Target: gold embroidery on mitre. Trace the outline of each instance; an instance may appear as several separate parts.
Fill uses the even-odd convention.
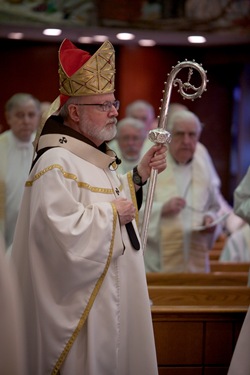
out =
[[[113,46],[109,41],[105,41],[102,45],[90,59],[70,77],[67,75],[62,66],[59,58],[59,71],[60,89],[60,93],[69,96],[79,96],[101,94],[110,93],[114,92],[115,64],[115,52]]]

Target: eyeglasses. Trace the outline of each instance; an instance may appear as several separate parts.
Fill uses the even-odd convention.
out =
[[[118,110],[119,110],[120,105],[120,101],[118,100],[116,100],[112,102],[111,101],[107,101],[101,104],[99,103],[95,104],[89,103],[90,104],[80,103],[74,103],[75,105],[84,106],[98,106],[101,110],[101,111],[105,112],[109,112],[112,108],[113,105],[117,111]]]

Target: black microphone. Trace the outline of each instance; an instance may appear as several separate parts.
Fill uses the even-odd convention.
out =
[[[118,168],[118,164],[119,166],[122,162],[123,161],[119,158],[118,157],[116,153],[112,150],[112,153],[113,151],[115,157],[115,161],[111,163],[110,163],[109,167],[111,170],[111,168],[114,162],[115,164],[116,162],[116,168],[112,168],[112,169],[116,169]]]
[[[123,161],[116,156],[118,155],[115,155],[115,161],[117,165],[120,165],[122,162]]]

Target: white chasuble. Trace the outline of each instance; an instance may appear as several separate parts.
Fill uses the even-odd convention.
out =
[[[130,173],[124,176],[119,176],[108,167],[115,159],[80,141],[75,140],[74,153],[62,147],[51,148],[42,155],[33,168],[26,186],[13,247],[13,257],[17,270],[24,303],[26,322],[27,352],[27,375],[44,375],[55,374],[66,375],[157,375],[157,366],[151,315],[142,250],[136,251],[131,245],[125,226],[120,227],[118,215],[112,201],[116,198],[128,198],[136,203],[134,188]],[[137,227],[134,219],[133,224],[139,239]]]

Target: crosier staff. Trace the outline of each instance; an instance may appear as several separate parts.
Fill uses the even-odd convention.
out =
[[[162,100],[162,106],[160,109],[160,113],[158,127],[149,131],[148,138],[156,144],[161,144],[170,143],[171,139],[171,134],[166,129],[168,111],[171,93],[173,86],[179,86],[178,92],[182,95],[183,98],[193,100],[199,97],[200,99],[202,92],[206,90],[207,79],[206,72],[201,65],[193,61],[186,60],[182,62],[178,62],[176,66],[172,67],[172,71],[168,74],[168,78],[165,84],[165,88],[163,91],[164,95]],[[151,172],[145,205],[144,213],[141,230],[141,241],[143,250],[145,251],[147,238],[149,219],[151,212],[158,172],[158,171],[152,168]],[[191,84],[190,80],[193,73],[193,69],[196,69],[199,73],[201,77],[201,84],[198,88]],[[189,68],[188,79],[184,84],[180,79],[176,78],[176,76],[182,68]],[[188,93],[187,90],[192,90],[192,93]]]

